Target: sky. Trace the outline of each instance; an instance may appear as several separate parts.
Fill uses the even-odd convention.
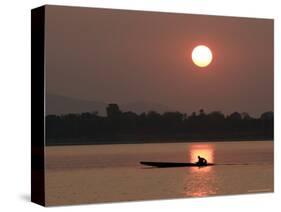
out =
[[[137,102],[145,102],[163,105],[173,111],[189,113],[203,109],[207,112],[216,111],[221,111],[227,114],[235,111],[240,112],[247,112],[253,116],[257,116],[266,111],[273,111],[273,19],[262,19],[168,13],[70,7],[46,6],[46,13],[46,88],[47,94],[61,95],[74,98],[108,103],[127,104]],[[191,59],[192,49],[198,45],[206,45],[212,50],[213,60],[211,64],[204,68],[195,67]]]

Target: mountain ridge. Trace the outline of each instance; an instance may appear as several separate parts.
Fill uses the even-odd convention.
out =
[[[48,115],[53,114],[58,115],[71,113],[96,112],[101,115],[106,115],[106,108],[109,103],[101,102],[103,101],[85,100],[61,95],[53,94],[46,94],[46,114]],[[123,104],[118,104],[121,111],[130,111],[139,114],[144,112],[155,111],[161,113],[171,110],[165,106],[158,103],[142,101],[136,101],[131,103]]]

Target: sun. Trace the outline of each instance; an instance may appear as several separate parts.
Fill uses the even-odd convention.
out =
[[[192,60],[196,66],[201,67],[201,68],[206,67],[212,62],[213,56],[211,51],[207,46],[203,45],[198,45],[193,49],[191,57],[192,57]]]

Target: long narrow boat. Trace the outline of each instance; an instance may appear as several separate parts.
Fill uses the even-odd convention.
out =
[[[140,161],[140,164],[153,167],[161,168],[165,168],[180,167],[199,167],[212,166],[216,164],[211,163],[205,164],[207,165],[201,165],[194,163],[188,163],[172,162],[156,162],[144,161]]]

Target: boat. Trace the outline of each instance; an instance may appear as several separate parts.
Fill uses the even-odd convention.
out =
[[[153,167],[161,168],[165,168],[180,167],[202,167],[211,166],[216,165],[212,163],[204,164],[190,163],[174,162],[158,162],[144,161],[140,161],[140,164]]]

